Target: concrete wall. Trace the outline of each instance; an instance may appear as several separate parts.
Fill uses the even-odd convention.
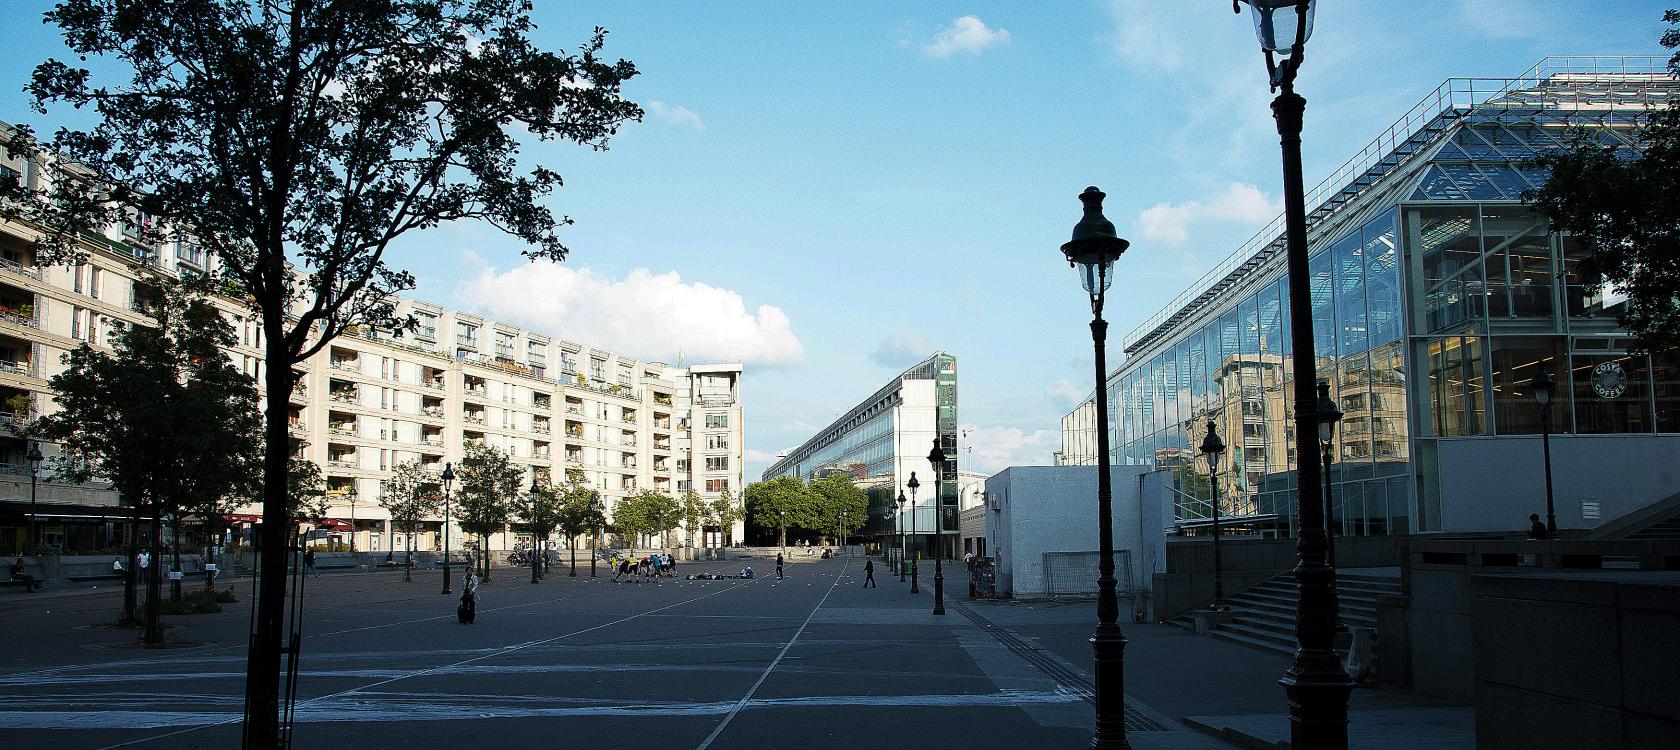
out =
[[[1680,632],[1680,573],[1625,573],[1583,572],[1513,577],[1480,575],[1473,577],[1473,625],[1477,746],[1486,750],[1549,748],[1654,748],[1680,745],[1680,691],[1676,687],[1680,656],[1674,637]]]
[[[1165,567],[1153,575],[1150,618],[1156,621],[1164,621],[1211,602],[1214,594],[1213,542],[1211,537],[1170,537],[1165,546]],[[1236,537],[1224,536],[1221,542],[1221,564],[1226,595],[1231,595],[1294,568],[1298,557],[1295,538],[1266,539],[1249,536]],[[1344,569],[1396,566],[1401,562],[1397,537],[1392,536],[1336,537],[1337,566]]]
[[[1044,565],[1046,552],[1095,552],[1098,547],[1097,467],[1072,466],[1031,466],[1008,468],[987,480],[986,493],[997,501],[988,545],[1000,560],[996,588],[1000,595],[1023,597],[1047,595]],[[1131,561],[1130,576],[1117,582],[1121,591],[1147,590],[1152,572],[1162,564],[1162,510],[1167,497],[1161,490],[1161,477],[1149,477],[1150,469],[1136,466],[1118,466],[1111,469],[1114,548],[1127,551]]]
[[[1680,491],[1680,436],[1620,435],[1564,435],[1551,437],[1552,475],[1559,528],[1578,529],[1594,527]],[[1529,513],[1546,514],[1541,436],[1512,436],[1496,438],[1438,439],[1442,532],[1525,531]],[[1599,502],[1600,518],[1583,519],[1582,503]]]

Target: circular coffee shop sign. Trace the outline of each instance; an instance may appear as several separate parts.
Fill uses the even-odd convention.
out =
[[[1628,380],[1626,372],[1620,363],[1615,361],[1606,361],[1595,366],[1592,373],[1591,384],[1596,394],[1602,398],[1609,399],[1620,398],[1628,389]]]

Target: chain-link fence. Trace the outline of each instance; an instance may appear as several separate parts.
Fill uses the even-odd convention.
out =
[[[1043,566],[1047,594],[1052,596],[1093,595],[1098,592],[1097,582],[1099,574],[1099,553],[1095,551],[1082,552],[1043,552]],[[1115,550],[1115,576],[1118,590],[1124,591],[1128,589],[1131,578],[1131,563],[1129,550]]]

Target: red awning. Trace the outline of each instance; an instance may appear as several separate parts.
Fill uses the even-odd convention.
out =
[[[314,524],[315,528],[332,530],[337,531],[349,531],[353,528],[348,521],[341,519],[323,519],[319,522]]]
[[[261,515],[249,514],[229,514],[224,517],[229,523],[260,523],[262,519]]]

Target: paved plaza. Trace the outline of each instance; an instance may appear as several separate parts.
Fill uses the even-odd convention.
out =
[[[498,570],[484,591],[477,624],[457,624],[453,598],[439,595],[439,573],[428,571],[409,584],[393,573],[324,575],[310,579],[295,734],[297,747],[460,747],[490,742],[544,740],[584,746],[649,745],[674,748],[843,747],[889,742],[925,747],[1079,747],[1088,742],[1092,711],[1087,701],[1091,602],[975,603],[953,599],[949,614],[935,618],[928,594],[916,596],[878,565],[879,589],[862,589],[860,559],[789,564],[787,580],[775,580],[772,561],[749,560],[761,578],[615,585],[608,576],[568,578],[559,567],[537,586],[523,570]],[[126,648],[134,633],[90,627],[113,619],[120,591],[0,598],[9,634],[0,649],[0,747],[105,748],[223,748],[238,744],[248,602],[230,605],[224,614],[169,618],[171,639],[199,644],[159,650]],[[1281,658],[1159,625],[1129,626],[1128,690],[1134,747],[1231,748],[1182,720],[1255,724],[1257,737],[1282,726]],[[1403,696],[1361,690],[1353,705],[1372,714],[1433,710]],[[725,569],[721,563],[681,565],[683,574]],[[245,600],[249,580],[234,582]]]

